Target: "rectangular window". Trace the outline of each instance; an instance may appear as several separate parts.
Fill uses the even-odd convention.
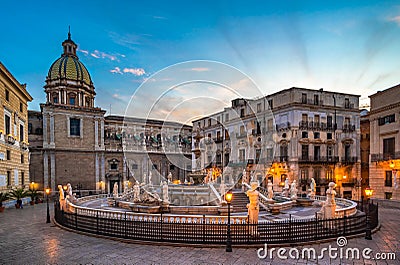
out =
[[[225,122],[229,121],[229,113],[226,113],[225,116]]]
[[[391,200],[392,198],[392,192],[385,192],[385,199]]]
[[[273,129],[273,119],[268,119],[267,124],[267,130],[270,131]]]
[[[258,163],[259,163],[259,162],[261,155],[261,149],[256,149],[256,153],[255,162]]]
[[[314,161],[319,161],[320,159],[320,146],[314,146]]]
[[[314,168],[314,178],[317,184],[321,183],[320,182],[320,175],[321,169],[319,168]]]
[[[304,122],[308,122],[308,115],[306,114],[302,114],[302,121]]]
[[[217,131],[217,141],[223,140],[221,138],[221,132],[219,131]]]
[[[309,146],[307,145],[302,145],[302,160],[308,160],[309,154]]]
[[[307,131],[303,131],[302,134],[302,138],[308,138],[308,132]]]
[[[305,104],[307,103],[307,94],[306,93],[302,93],[302,103]]]
[[[258,103],[257,106],[257,113],[261,112],[261,103]]]
[[[271,98],[269,101],[268,99],[268,104],[270,109],[273,109],[273,101]]]
[[[208,126],[211,126],[211,119],[208,119]]]
[[[315,123],[319,123],[320,121],[320,116],[319,115],[315,115],[314,117],[314,121]]]
[[[328,128],[332,128],[333,127],[332,124],[332,116],[327,116],[327,126]]]
[[[385,186],[388,187],[392,187],[392,171],[386,171],[385,174]]]
[[[395,138],[393,137],[391,138],[383,139],[383,151],[384,159],[391,158],[389,157],[394,157],[395,151]]]
[[[32,123],[28,123],[28,134],[32,134]]]
[[[21,185],[25,185],[24,173],[22,170],[21,175]]]
[[[332,139],[332,133],[327,133],[327,139]]]
[[[6,156],[7,160],[11,160],[11,151],[9,150],[6,151]]]
[[[308,170],[307,168],[304,168],[300,169],[300,175],[301,181],[307,181],[308,177]]]
[[[5,134],[7,135],[11,133],[11,117],[7,115],[5,115]]]
[[[69,104],[71,105],[75,105],[75,97],[70,97],[69,100]]]
[[[57,104],[59,101],[57,96],[53,97],[53,103]],[[72,105],[72,104],[71,103],[71,105]]]
[[[318,95],[314,95],[314,105],[319,105],[319,96]]]
[[[136,164],[132,164],[131,166],[132,170],[138,169],[138,165]]]
[[[21,154],[21,164],[25,163],[24,162],[24,156],[25,155]]]
[[[230,157],[229,154],[230,153],[225,153],[224,156],[224,166],[227,166],[229,162]]]
[[[20,101],[20,112],[23,113],[23,105]]]
[[[243,125],[241,126],[240,127],[240,135],[244,135],[245,133],[245,129]]]
[[[328,145],[327,148],[327,157],[328,161],[332,161],[333,157],[333,147],[330,145]]]
[[[8,102],[9,100],[9,93],[10,95],[9,90],[6,89],[5,92],[5,97]]]
[[[216,162],[217,164],[221,164],[222,162],[222,157],[220,153],[219,152],[216,156]]]
[[[239,160],[240,162],[244,162],[245,160],[245,149],[240,149],[239,152]]]
[[[24,127],[21,123],[20,126],[20,141],[24,141]]]
[[[345,108],[348,109],[350,108],[350,102],[348,98],[345,98]]]
[[[170,165],[169,168],[171,170],[175,170],[175,165]]]
[[[333,176],[333,170],[329,169],[326,171],[326,179],[328,183],[334,181]]]
[[[245,115],[245,111],[243,107],[240,111],[240,117],[244,117]]]
[[[319,139],[320,137],[320,133],[318,132],[314,132],[314,139]]]
[[[395,122],[395,114],[391,114],[393,115],[384,116],[386,117],[379,118],[378,123],[379,126],[392,123]]]
[[[70,136],[80,136],[80,119],[74,118],[70,118]]]
[[[273,148],[267,148],[266,151],[266,155],[268,160],[271,160],[273,157]]]
[[[11,180],[11,171],[7,171],[7,186],[11,186],[12,185]]]

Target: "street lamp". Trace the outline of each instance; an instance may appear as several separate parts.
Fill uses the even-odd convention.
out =
[[[227,202],[228,206],[228,215],[227,232],[227,239],[226,252],[232,252],[232,241],[231,237],[230,222],[230,206],[232,199],[232,191],[228,191],[225,195],[225,201]]]
[[[49,200],[50,188],[46,188],[45,191],[46,195],[47,207],[47,216],[46,223],[50,223],[50,219],[49,204]]]
[[[370,198],[373,194],[374,190],[369,187],[368,186],[365,190],[365,194],[367,198],[367,205],[366,222],[366,234],[365,239],[370,240],[372,240],[371,230],[370,223],[370,207],[369,200]]]

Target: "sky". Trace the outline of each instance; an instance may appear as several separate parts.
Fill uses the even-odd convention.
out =
[[[61,43],[65,40],[70,26],[72,38],[78,45],[77,55],[90,72],[96,91],[96,105],[106,110],[108,114],[129,114],[135,116],[149,116],[148,111],[155,109],[167,117],[186,122],[222,109],[235,97],[251,97],[269,94],[295,86],[361,95],[360,104],[367,104],[369,95],[400,83],[400,1],[394,1],[123,1],[75,1],[33,1],[3,1],[2,6],[2,25],[0,47],[0,60],[21,83],[27,83],[27,89],[34,99],[29,105],[30,109],[39,110],[39,104],[45,102],[44,86],[47,73],[51,65],[62,53]],[[257,86],[258,93],[247,93],[249,86]],[[171,115],[171,109],[181,113],[186,115]],[[195,97],[203,97],[200,103]]]

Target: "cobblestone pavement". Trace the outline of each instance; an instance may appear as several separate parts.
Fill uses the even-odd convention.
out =
[[[367,247],[372,249],[372,256],[379,252],[392,252],[396,253],[396,259],[383,261],[361,259],[357,260],[345,259],[330,259],[326,251],[323,258],[318,260],[292,259],[283,260],[278,258],[275,250],[272,259],[268,257],[264,259],[257,258],[257,247],[243,248],[234,248],[232,253],[225,252],[225,248],[201,248],[132,244],[101,238],[87,236],[64,230],[52,224],[46,224],[46,203],[33,206],[26,206],[22,209],[6,209],[0,216],[0,264],[400,264],[400,209],[388,208],[380,208],[381,229],[373,235],[373,241],[364,240],[364,237],[348,239],[348,244],[342,249],[357,247],[361,250]],[[330,246],[337,247],[335,240],[334,242],[295,247],[300,253],[304,247],[314,247],[319,255],[322,248]],[[291,249],[286,247],[287,252]]]

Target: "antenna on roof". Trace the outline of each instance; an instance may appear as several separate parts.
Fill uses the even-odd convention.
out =
[[[71,40],[70,25],[69,24],[68,29],[68,40]]]

